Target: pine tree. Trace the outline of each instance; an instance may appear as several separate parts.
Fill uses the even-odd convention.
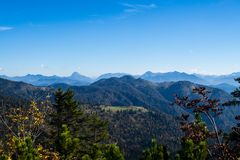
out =
[[[74,130],[78,128],[78,126],[76,126],[81,115],[83,115],[83,112],[80,111],[78,107],[78,103],[73,99],[74,95],[72,91],[69,90],[65,92],[61,91],[63,90],[58,90],[55,94],[55,103],[53,106],[56,111],[55,115],[53,116],[54,120],[53,122],[56,126],[58,131],[58,135],[60,136],[60,132],[59,132],[61,129],[63,124],[66,124],[70,129]]]
[[[152,146],[148,149],[144,150],[142,155],[140,159],[141,160],[165,160],[169,159],[169,155],[165,147],[161,145],[158,144],[155,138],[154,140],[153,138],[152,142]]]
[[[92,146],[96,143],[103,141],[107,136],[107,127],[106,123],[99,119],[96,115],[85,113],[74,99],[74,93],[68,89],[65,93],[61,90],[58,90],[55,95],[55,102],[54,107],[56,111],[52,118],[51,123],[54,129],[52,133],[53,140],[53,144],[55,148],[62,156],[66,156],[73,155],[78,158],[80,158],[90,152]],[[75,144],[77,139],[78,145],[71,144],[67,141],[74,141]]]
[[[118,146],[114,144],[96,144],[91,148],[91,152],[87,155],[85,155],[81,158],[84,160],[124,160],[124,157],[121,152]]]
[[[55,103],[53,106],[56,112],[52,115],[52,119],[51,123],[53,130],[54,131],[50,134],[53,138],[52,144],[57,152],[59,152],[61,157],[64,159],[70,159],[74,156],[76,157],[78,155],[74,155],[79,152],[81,146],[80,145],[77,133],[81,126],[79,125],[78,121],[83,114],[78,108],[78,104],[77,103],[73,98],[74,94],[69,90],[65,92],[59,89],[55,94]],[[78,144],[76,146],[76,142],[77,140]]]
[[[103,152],[104,156],[106,159],[107,160],[124,160],[124,158],[118,146],[114,144],[106,144],[108,145],[104,145],[103,148]]]
[[[194,143],[193,140],[189,139],[182,142],[182,148],[181,152],[177,155],[177,159],[182,160],[205,160],[207,157],[207,143],[206,141],[202,141],[197,144]]]
[[[77,156],[79,140],[78,138],[73,138],[70,131],[69,130],[67,126],[68,125],[62,125],[62,133],[61,133],[59,141],[60,141],[61,147],[60,145],[62,154],[61,158],[65,160],[70,160],[78,158],[75,156]]]

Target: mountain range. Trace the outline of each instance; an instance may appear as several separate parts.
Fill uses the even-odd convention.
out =
[[[70,89],[74,91],[75,97],[80,103],[85,104],[95,105],[126,106],[142,106],[148,109],[153,110],[159,111],[168,115],[173,116],[188,112],[178,107],[172,106],[172,103],[176,94],[181,97],[186,96],[193,97],[195,96],[192,92],[193,87],[204,86],[187,81],[169,82],[156,83],[148,81],[140,78],[135,78],[131,76],[123,76],[122,78],[116,78],[102,79],[87,86],[68,86],[63,84],[61,85],[56,85],[50,86],[56,89],[60,87],[64,89]],[[219,117],[218,121],[222,123],[224,128],[227,128],[233,124],[234,116],[240,112],[235,108],[227,108],[225,113]],[[231,95],[224,91],[216,88],[205,86],[208,91],[210,91],[209,97],[212,99],[220,99],[223,103],[232,99]]]
[[[175,112],[174,110],[170,108],[169,102],[157,90],[158,84],[140,79],[136,79],[130,76],[125,76],[121,78],[102,79],[88,86],[72,86],[65,84],[56,84],[49,87],[37,87],[27,83],[11,81],[0,78],[0,100],[8,107],[15,107],[23,105],[23,106],[28,105],[28,102],[32,100],[44,100],[45,97],[50,96],[52,101],[54,97],[53,95],[57,88],[62,87],[64,90],[69,88],[74,91],[76,100],[81,104],[85,103],[95,114],[94,108],[103,107],[107,105],[122,105],[118,107],[133,105],[145,106],[147,108],[145,112],[137,111],[133,112],[125,110],[124,112],[104,112],[104,110],[97,112],[101,118],[108,121],[109,125],[109,132],[111,140],[118,143],[127,159],[136,160],[144,148],[148,147],[153,136],[169,147],[172,151],[176,151],[180,145],[178,139],[181,133],[178,121],[173,115],[166,113]],[[160,106],[157,101],[162,105]],[[153,98],[149,97],[153,95]]]
[[[61,88],[65,89],[69,88],[75,92],[76,99],[78,99],[81,103],[95,105],[100,105],[127,106],[142,106],[148,108],[160,110],[165,112],[169,114],[175,114],[177,110],[170,105],[174,100],[174,95],[184,96],[187,95],[192,96],[192,89],[200,85],[188,81],[168,82],[156,83],[139,78],[135,78],[131,76],[124,76],[120,78],[115,78],[115,77],[107,79],[102,79],[87,86],[69,86],[62,84],[52,85],[52,87],[56,89],[60,87]],[[216,88],[208,87],[207,88],[211,93],[209,98],[218,98],[225,102],[231,98],[229,94],[222,90]]]
[[[229,93],[239,84],[233,80],[236,78],[240,77],[240,72],[233,73],[228,75],[223,75],[217,76],[211,75],[189,74],[182,72],[177,72],[155,73],[149,71],[141,75],[130,75],[136,78],[139,78],[153,82],[161,83],[162,82],[170,82],[187,81],[198,84],[206,85],[224,90]],[[95,78],[91,78],[80,74],[76,72],[75,71],[72,75],[64,77],[56,76],[33,75],[29,74],[25,76],[21,76],[11,77],[3,75],[0,78],[2,78],[14,81],[28,83],[37,86],[48,86],[58,84],[65,84],[75,86],[84,86],[89,85],[93,83],[102,79],[106,79],[114,77],[118,78],[131,74],[123,73],[109,73],[98,76],[100,77]]]
[[[174,95],[184,96],[188,95],[193,98],[192,89],[195,87],[200,85],[187,81],[167,82],[157,83],[149,81],[139,78],[135,78],[131,76],[122,76],[124,77],[117,78],[115,77],[107,79],[101,79],[89,85],[85,86],[74,86],[68,85],[64,83],[60,84],[54,84],[48,87],[39,87],[29,84],[21,82],[16,82],[3,79],[0,79],[0,98],[5,100],[10,98],[13,99],[29,100],[33,99],[38,100],[44,99],[48,95],[52,96],[54,92],[57,88],[70,89],[74,91],[76,100],[77,100],[82,104],[86,104],[94,106],[104,105],[117,106],[141,106],[151,110],[156,110],[171,116],[175,116],[181,113],[186,111],[179,107],[175,107],[171,105],[174,100]],[[230,94],[220,89],[209,87],[206,88],[210,91],[210,98],[223,100],[223,102],[231,99]],[[227,128],[228,124],[232,124],[232,120],[234,120],[234,116],[240,111],[232,109],[227,109],[226,114],[222,115],[222,123],[225,123],[225,127]]]
[[[29,74],[25,76],[18,76],[14,77],[4,76],[5,75],[0,76],[2,78],[7,79],[12,81],[23,82],[31,84],[37,86],[47,86],[58,83],[65,83],[65,84],[77,86],[88,85],[93,81],[91,78],[78,74],[80,73],[75,72],[73,74],[68,77],[62,77],[54,75],[55,76],[53,76],[33,75]]]
[[[106,79],[101,79],[85,86],[74,86],[63,83],[55,83],[49,86],[45,87],[36,86],[22,82],[12,81],[0,78],[0,100],[4,106],[10,107],[23,106],[27,105],[31,100],[40,101],[50,97],[51,102],[54,98],[54,92],[59,88],[65,90],[69,89],[75,92],[75,99],[81,104],[85,104],[95,112],[94,108],[110,106],[121,107],[135,106],[144,107],[148,112],[133,112],[129,111],[121,112],[113,112],[115,113],[100,111],[99,113],[102,118],[108,120],[109,124],[109,130],[112,140],[117,141],[127,157],[135,160],[136,155],[140,154],[143,148],[148,146],[148,143],[154,135],[164,144],[169,147],[172,151],[176,151],[180,144],[178,138],[181,133],[177,117],[184,113],[189,113],[191,118],[193,116],[192,112],[176,106],[172,105],[174,101],[174,95],[183,96],[196,97],[192,92],[193,87],[204,86],[187,81],[167,82],[153,82],[127,75],[119,78],[114,77]],[[230,129],[235,122],[235,116],[240,114],[238,107],[230,107],[225,109],[221,115],[216,118],[217,123],[221,125],[221,129],[226,131]],[[208,91],[210,91],[209,97],[212,99],[220,99],[222,103],[232,99],[231,95],[223,90],[207,86],[205,86]],[[77,74],[75,74],[74,79],[78,78]]]

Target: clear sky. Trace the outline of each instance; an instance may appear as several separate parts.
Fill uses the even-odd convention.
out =
[[[0,0],[0,74],[13,75],[23,75],[29,73],[33,74],[58,75],[68,75],[75,71],[91,76],[96,76],[102,73],[111,72],[125,72],[135,74],[139,74],[149,70],[154,72],[179,71],[184,71],[190,73],[194,72],[208,74],[223,74],[240,71],[240,0]]]

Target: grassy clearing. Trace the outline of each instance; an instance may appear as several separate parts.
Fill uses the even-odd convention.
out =
[[[129,110],[134,111],[138,111],[147,112],[148,110],[146,108],[138,106],[102,106],[102,109],[105,111],[115,112],[120,111],[131,111]]]

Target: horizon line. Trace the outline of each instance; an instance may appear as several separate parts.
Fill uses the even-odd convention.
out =
[[[77,71],[73,71],[72,73],[66,75],[54,74],[49,74],[33,73],[28,73],[21,75],[12,75],[4,74],[0,74],[0,76],[15,77],[21,77],[29,75],[37,76],[37,75],[50,77],[54,76],[61,77],[70,77],[73,73],[77,73],[81,75],[92,79],[96,79],[101,76],[107,74],[124,74],[132,76],[139,76],[143,75],[148,72],[155,73],[153,74],[163,73],[161,74],[167,73],[171,73],[175,72],[189,74],[189,75],[193,75],[210,76],[224,76],[233,74],[240,73],[240,71],[221,74],[210,74],[193,72],[181,71],[174,70],[172,71],[167,71],[163,72],[159,71],[159,72],[150,71],[146,71],[142,73],[138,74],[139,73],[134,73],[118,72],[111,72],[99,73],[99,74],[94,76],[90,76],[86,74],[82,74],[82,73]]]

